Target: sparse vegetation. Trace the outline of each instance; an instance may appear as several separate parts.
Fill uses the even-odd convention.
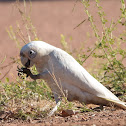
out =
[[[88,7],[90,6],[89,1],[83,0],[82,1],[83,6],[84,4],[85,11],[91,24],[92,29],[96,38],[96,42],[93,48],[86,50],[91,53],[88,54],[90,55],[82,54],[80,63],[81,62],[82,63],[86,61],[88,58],[93,57],[97,62],[97,63],[101,62],[100,66],[101,67],[97,69],[97,73],[99,74],[94,74],[95,78],[96,78],[103,84],[109,88],[113,93],[117,95],[121,94],[125,101],[126,99],[126,95],[125,97],[126,91],[126,85],[125,87],[126,81],[126,67],[124,63],[122,62],[126,60],[126,49],[122,47],[125,46],[126,41],[125,38],[126,31],[124,30],[117,36],[118,35],[114,35],[114,31],[121,27],[124,27],[125,30],[126,24],[125,25],[126,15],[125,4],[124,0],[121,0],[121,4],[122,6],[120,9],[121,13],[120,17],[116,21],[112,19],[110,20],[112,21],[108,21],[105,16],[105,12],[104,11],[100,5],[99,0],[96,0],[96,6],[98,10],[96,13],[97,13],[100,19],[102,28],[102,35],[99,31],[96,25],[95,26],[95,21],[93,15],[91,15],[91,14]]]
[[[94,44],[94,48],[88,48],[85,52],[82,47],[80,50],[83,51],[80,55],[80,51],[76,52],[76,58],[78,62],[82,65],[88,58],[92,58],[94,62],[98,62],[95,66],[97,69],[97,74],[92,71],[92,75],[108,88],[115,94],[119,96],[122,100],[126,101],[126,67],[123,63],[126,59],[126,49],[122,47],[126,44],[126,30],[122,31],[123,32],[116,37],[113,32],[118,29],[118,25],[123,26],[121,27],[126,27],[126,12],[124,0],[121,0],[122,7],[120,8],[121,14],[117,21],[113,20],[109,21],[105,18],[105,14],[104,11],[100,5],[99,0],[96,0],[96,5],[98,9],[97,13],[101,21],[101,25],[103,30],[101,35],[95,23],[93,16],[90,12],[89,8],[90,4],[90,1],[82,0],[83,5],[88,18],[88,20],[91,24],[92,30],[96,38],[96,43]],[[42,117],[46,117],[51,108],[55,105],[54,99],[50,89],[43,80],[32,81],[28,79],[23,75],[22,75],[24,79],[19,78],[14,82],[10,82],[8,77],[5,82],[0,82],[0,111],[8,111],[13,113],[13,118],[27,120],[29,117],[34,119]],[[26,10],[26,4],[24,0],[24,7],[25,8],[21,9],[18,1],[15,5],[21,16],[21,24],[17,21],[16,29],[11,26],[7,29],[10,38],[15,41],[20,50],[22,43],[27,43],[33,40],[39,40],[36,30],[32,23],[30,16],[31,10],[31,3],[29,11]],[[75,103],[68,102],[64,96],[61,106],[60,106],[59,110],[63,110],[63,108],[68,109],[77,109],[73,107]],[[63,49],[72,55],[73,54],[68,45],[63,35],[61,35],[61,42]],[[19,59],[20,58],[14,59],[14,63],[21,66]],[[81,111],[90,111],[84,104],[84,107],[79,110]],[[35,66],[31,68],[33,73],[37,73]],[[81,26],[84,21],[82,21],[76,28]],[[0,63],[1,64],[4,62],[5,58]]]

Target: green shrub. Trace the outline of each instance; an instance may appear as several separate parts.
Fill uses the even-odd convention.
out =
[[[86,53],[85,51],[84,55],[81,55],[80,63],[81,62],[82,65],[88,58],[92,57],[97,63],[101,62],[99,68],[96,64],[97,68],[97,74],[95,73],[94,75],[101,83],[105,85],[112,91],[116,94],[118,95],[120,93],[124,95],[122,96],[125,96],[126,90],[126,67],[124,63],[123,63],[126,59],[126,48],[123,48],[124,45],[125,47],[126,38],[125,40],[126,30],[122,31],[123,32],[118,35],[114,35],[114,31],[116,31],[119,29],[118,28],[122,27],[126,28],[126,12],[124,0],[121,0],[121,3],[122,7],[120,8],[121,12],[120,18],[115,21],[116,20],[111,19],[111,21],[108,21],[105,17],[106,14],[100,5],[99,0],[96,0],[96,6],[98,10],[96,13],[97,13],[99,18],[100,18],[102,29],[102,31],[101,32],[95,24],[95,21],[93,15],[92,16],[89,9],[90,3],[90,2],[86,0],[82,0],[82,3],[84,6],[85,13],[87,14],[89,22],[91,23],[91,27],[96,39],[96,41],[94,45],[94,48],[88,49]],[[89,55],[85,55],[88,51]],[[121,26],[119,27],[117,27],[119,25]]]

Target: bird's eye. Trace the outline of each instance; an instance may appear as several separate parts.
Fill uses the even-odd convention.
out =
[[[32,50],[31,49],[29,53],[32,54],[35,52]]]
[[[36,52],[34,50],[30,50],[28,54],[28,55],[31,59],[35,57],[36,56]]]

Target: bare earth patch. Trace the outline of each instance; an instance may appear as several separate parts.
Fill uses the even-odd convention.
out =
[[[115,110],[114,108],[113,110],[107,107],[104,108],[106,109],[99,112],[98,111],[92,112],[88,112],[78,113],[78,114],[66,117],[62,117],[59,115],[54,116],[52,117],[46,118],[35,120],[28,119],[28,121],[15,120],[11,119],[4,121],[3,122],[1,118],[0,117],[1,121],[1,126],[39,126],[48,125],[46,126],[53,125],[59,125],[64,126],[62,125],[68,126],[66,125],[74,126],[78,125],[93,126],[126,126],[126,111],[119,109]]]

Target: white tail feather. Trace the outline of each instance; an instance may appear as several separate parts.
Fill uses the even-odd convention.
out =
[[[126,102],[125,102],[118,100],[119,101],[115,100],[114,100],[103,98],[104,99],[108,101],[110,102],[108,103],[114,103],[114,105],[126,110]]]

